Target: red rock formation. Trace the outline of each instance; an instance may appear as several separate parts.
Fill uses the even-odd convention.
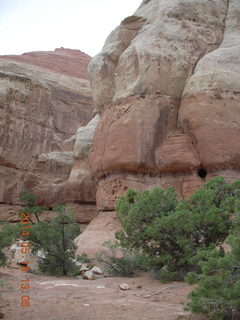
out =
[[[86,69],[88,60],[80,51],[58,50],[54,53],[30,53],[28,61],[31,65],[16,61],[23,58],[12,60],[0,58],[0,203],[7,205],[14,205],[19,204],[19,193],[22,188],[27,188],[38,194],[40,204],[50,207],[64,202],[63,193],[65,182],[68,178],[73,164],[73,149],[78,128],[87,124],[95,114],[88,80],[74,78],[78,73],[73,74],[71,68],[77,72]],[[51,57],[45,64],[46,68],[50,64],[51,71],[35,65],[44,63],[44,59]],[[0,216],[6,216],[6,206],[1,208]],[[53,69],[64,74],[52,72]],[[70,65],[70,70],[64,70]],[[94,207],[94,201],[91,197],[91,201]]]
[[[91,165],[97,181],[97,206],[99,211],[113,211],[118,198],[129,187],[141,190],[150,189],[156,186],[166,187],[171,185],[175,187],[181,197],[187,197],[200,186],[205,180],[217,175],[222,175],[229,181],[240,178],[240,46],[240,0],[187,1],[183,0],[149,0],[143,2],[133,16],[126,18],[109,36],[101,53],[94,57],[89,66],[89,73],[94,101],[102,117],[96,129],[91,157]]]
[[[88,223],[97,215],[96,206],[96,187],[95,182],[91,174],[89,166],[88,154],[92,147],[92,143],[94,131],[99,119],[97,114],[86,126],[80,127],[77,131],[75,143],[74,148],[74,162],[68,179],[65,184],[63,197],[65,202],[72,203],[72,207],[77,221],[83,223]]]
[[[25,53],[21,55],[8,55],[0,56],[0,59],[6,59],[15,61],[27,64],[38,66],[63,75],[84,79],[88,79],[87,67],[91,59],[91,57],[85,53],[78,50],[74,50],[62,48],[59,48],[54,51],[45,51],[33,52]]]
[[[208,4],[204,1],[190,2],[172,0],[168,2],[151,0],[143,2],[133,16],[126,19],[110,34],[101,53],[95,57],[89,65],[89,69],[94,101],[102,115],[96,131],[91,159],[91,165],[98,180],[97,197],[99,210],[112,209],[119,195],[131,184],[140,189],[158,185],[174,185],[184,198],[204,181],[198,175],[198,171],[202,166],[208,173],[207,178],[218,173],[222,167],[235,170],[237,176],[239,168],[238,153],[240,140],[239,119],[239,71],[239,46],[235,43],[239,36],[239,26],[236,21],[240,8],[237,0],[215,0]],[[120,184],[117,193],[111,194],[111,188],[107,187],[110,180],[117,175]],[[126,183],[125,177],[130,175],[133,182]],[[190,184],[186,188],[186,180]],[[108,208],[107,198],[110,202]]]

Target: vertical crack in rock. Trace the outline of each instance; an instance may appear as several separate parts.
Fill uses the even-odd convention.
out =
[[[229,10],[230,5],[230,1],[232,0],[227,0],[227,5],[226,14],[224,19],[224,23],[223,32],[224,34],[226,27],[226,22]]]

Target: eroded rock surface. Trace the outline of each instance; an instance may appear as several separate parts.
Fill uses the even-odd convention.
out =
[[[181,197],[186,197],[202,185],[205,180],[198,170],[202,169],[207,178],[221,174],[228,180],[239,179],[240,135],[240,59],[240,47],[239,43],[240,27],[240,5],[238,0],[186,1],[182,0],[145,0],[133,15],[125,19],[108,37],[101,53],[96,56],[89,65],[89,71],[94,101],[101,114],[101,118],[95,132],[93,150],[91,157],[91,166],[97,181],[97,205],[99,211],[113,210],[119,196],[129,187],[137,189],[150,189],[155,186],[164,186],[174,185]]]
[[[207,54],[201,59],[197,65],[194,73],[189,79],[185,86],[179,112],[179,126],[186,134],[191,135],[200,159],[204,167],[210,170],[216,170],[220,168],[231,168],[238,174],[240,167],[240,63],[240,3],[236,0],[230,0],[226,17],[223,40],[217,49]]]
[[[96,206],[96,184],[91,172],[89,165],[89,161],[88,156],[90,151],[92,147],[93,139],[94,132],[96,127],[99,120],[99,115],[95,115],[95,117],[85,126],[81,127],[77,130],[75,143],[74,146],[74,162],[68,179],[65,184],[63,197],[65,203],[71,203],[72,209],[75,215],[76,221],[83,223],[88,223],[97,215]]]
[[[109,249],[103,246],[103,243],[109,241],[115,241],[115,232],[120,229],[120,225],[116,217],[116,212],[102,212],[90,222],[85,231],[76,238],[75,242],[78,248],[77,249],[76,254],[86,253],[90,256],[93,257],[100,252],[109,253]]]
[[[89,83],[85,76],[78,79],[70,71],[68,75],[60,73],[64,67],[57,59],[48,61],[51,65],[50,70],[34,65],[32,61],[36,58],[35,64],[39,65],[39,52],[27,55],[31,57],[31,65],[20,62],[24,60],[13,57],[0,57],[0,203],[7,205],[15,205],[19,203],[19,193],[23,187],[32,190],[38,194],[39,204],[51,207],[55,204],[63,203],[64,182],[68,179],[74,160],[74,147],[76,132],[79,127],[84,126],[91,120],[94,114],[94,110]],[[71,63],[77,69],[83,53],[69,50],[67,55],[61,54],[62,58],[66,57],[67,66],[70,60],[69,56],[73,56]],[[49,53],[41,54],[41,59],[47,59]],[[14,219],[12,214],[3,212],[6,208],[0,211]],[[87,68],[87,59],[82,67]],[[58,50],[51,55],[59,54]],[[58,73],[52,71],[58,69]]]
[[[21,55],[8,55],[2,56],[3,59],[7,59],[27,64],[38,66],[57,73],[68,76],[88,80],[87,67],[91,59],[91,57],[83,52],[76,50],[69,49],[63,48],[58,48],[53,51],[45,51],[33,52],[25,53]]]

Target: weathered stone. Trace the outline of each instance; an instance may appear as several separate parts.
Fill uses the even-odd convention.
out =
[[[124,283],[122,284],[120,284],[119,287],[120,289],[126,291],[126,290],[130,290],[130,286],[128,284]]]
[[[186,173],[184,174],[177,172],[172,174],[164,173],[159,177],[154,177],[150,175],[144,174],[132,174],[124,173],[112,174],[103,179],[99,181],[97,192],[97,210],[100,211],[114,210],[117,202],[120,196],[130,188],[142,191],[146,190],[150,190],[155,187],[159,187],[166,188],[172,186],[176,188],[176,190],[181,197],[185,197],[190,196],[192,192],[197,190],[202,184],[202,179],[194,172]],[[190,188],[187,187],[191,180]]]
[[[0,207],[0,220],[3,221],[14,222],[18,222],[20,221],[19,212],[21,211],[21,207],[20,206],[16,206],[4,204],[1,204]],[[1,181],[0,184],[1,186]]]
[[[109,36],[101,53],[96,56],[89,65],[89,73],[94,101],[101,116],[98,122],[98,116],[89,123],[90,92],[86,80],[79,80],[53,73],[14,62],[0,61],[0,102],[2,107],[0,113],[0,134],[4,133],[0,151],[0,202],[18,204],[18,193],[23,186],[36,190],[40,198],[40,203],[50,205],[63,201],[71,203],[77,221],[90,224],[76,240],[78,247],[77,253],[87,253],[91,255],[103,250],[102,242],[113,239],[119,227],[114,211],[117,200],[129,187],[140,190],[151,189],[156,186],[163,187],[174,186],[181,198],[186,198],[209,178],[221,175],[229,182],[240,178],[240,107],[240,63],[239,28],[240,5],[238,0],[188,0],[149,0],[143,2],[133,16],[126,18]],[[95,218],[95,199],[100,214]],[[13,139],[12,131],[17,131],[20,138]],[[200,169],[205,172],[206,177],[201,176]]]
[[[74,163],[68,178],[64,185],[64,191],[63,195],[65,202],[76,202],[81,203],[86,202],[94,204],[96,200],[96,189],[95,182],[90,172],[89,168],[88,159],[83,159],[81,160],[74,160]]]
[[[76,222],[83,224],[87,224],[88,223],[94,218],[97,216],[96,203],[88,204],[88,201],[85,202],[87,203],[80,203],[82,204],[76,203],[71,203],[70,208]],[[73,198],[73,201],[76,201],[77,197],[77,194],[75,198]]]
[[[198,63],[194,73],[186,84],[183,94],[179,115],[179,124],[185,133],[192,136],[197,151],[201,159],[202,165],[206,170],[216,170],[216,168],[231,168],[238,172],[240,168],[240,111],[239,107],[240,103],[240,47],[239,43],[240,37],[240,27],[239,23],[240,5],[239,1],[235,0],[230,0],[226,18],[226,24],[224,32],[223,40],[217,49],[205,55]]]
[[[202,185],[203,181],[221,173],[229,182],[239,177],[240,140],[239,77],[240,62],[239,57],[239,19],[240,5],[238,0],[189,1],[175,0],[152,0],[143,2],[133,16],[127,18],[109,36],[101,53],[94,57],[89,66],[89,71],[94,101],[101,115],[94,137],[93,150],[90,157],[91,167],[97,180],[97,208],[101,211],[114,210],[117,199],[130,187],[140,190],[150,189],[156,186],[164,187],[172,185],[176,188],[180,197],[185,198]],[[206,171],[206,179],[198,175],[200,167]]]
[[[94,267],[91,269],[93,273],[99,275],[103,275],[103,271],[98,267],[94,266],[96,267]]]
[[[84,273],[82,276],[83,279],[88,280],[94,280],[95,278],[94,279],[94,275],[92,271],[93,270],[89,270],[85,272]]]
[[[81,127],[77,130],[76,139],[74,146],[74,158],[76,159],[80,159],[87,158],[88,154],[92,147],[93,142],[93,138],[96,126],[99,121],[99,116],[98,114],[85,126]]]
[[[76,220],[81,223],[88,223],[97,215],[96,206],[96,187],[95,182],[92,176],[90,171],[89,164],[88,155],[91,150],[94,131],[99,119],[98,114],[85,126],[81,127],[77,130],[76,139],[74,147],[74,161],[69,177],[64,186],[64,191],[63,196],[65,202],[71,203],[71,208]]]
[[[25,54],[19,57],[15,56],[0,57],[0,134],[1,138],[0,143],[0,202],[7,205],[19,204],[19,192],[24,188],[34,191],[38,196],[40,204],[52,207],[56,204],[63,203],[64,182],[68,179],[73,163],[73,148],[78,128],[87,124],[93,116],[94,111],[89,83],[86,79],[85,71],[90,58],[79,51],[65,50],[61,49],[54,52],[45,52]],[[78,73],[82,78],[76,78]],[[75,65],[75,74],[73,71]]]
[[[107,39],[102,51],[91,62],[89,66],[89,74],[93,90],[93,99],[100,110],[106,109],[110,102],[126,97],[137,95],[144,95],[156,92],[162,94],[180,98],[186,82],[200,56],[218,47],[222,39],[228,0],[214,0],[210,3],[203,0],[197,2],[193,1],[165,0],[153,0],[141,5],[134,15],[122,21],[121,25],[114,30]]]
[[[75,239],[75,242],[77,246],[76,254],[80,254],[85,253],[92,257],[97,253],[101,252],[105,252],[109,253],[108,249],[102,246],[104,242],[115,239],[115,232],[120,229],[120,225],[118,221],[117,221],[115,212],[101,212],[97,217],[93,219],[87,227],[86,230]]]
[[[12,223],[20,222],[21,220],[19,213],[21,212],[22,208],[21,206],[18,206],[1,204],[0,207],[0,220],[2,221],[6,221]],[[38,214],[39,219],[42,221],[49,221],[57,215],[57,213],[53,211],[43,210],[42,212]],[[36,216],[33,214],[31,214],[31,220],[34,222],[38,221],[37,220]]]
[[[30,243],[28,241],[24,241],[20,240],[19,241],[16,248],[14,255],[14,262],[17,264],[21,265],[28,264],[30,260],[31,255],[31,251],[30,247],[31,246],[27,247],[26,243]]]

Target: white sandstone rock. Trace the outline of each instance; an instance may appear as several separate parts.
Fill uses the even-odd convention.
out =
[[[124,283],[122,284],[120,284],[119,287],[120,289],[126,291],[124,290],[129,290],[130,288],[128,284]]]

